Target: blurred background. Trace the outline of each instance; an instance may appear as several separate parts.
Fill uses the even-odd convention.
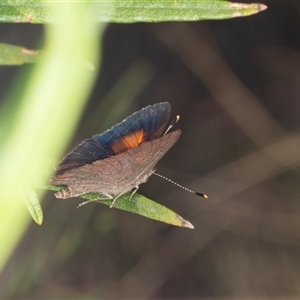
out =
[[[250,17],[219,21],[149,24],[109,24],[104,35],[102,66],[77,130],[65,153],[85,139],[108,128],[140,108],[162,101],[170,102],[174,118],[178,114],[182,117],[175,127],[182,129],[182,136],[157,166],[157,172],[189,188],[210,195],[208,200],[196,197],[159,178],[152,178],[140,188],[139,193],[174,210],[194,225],[194,230],[174,227],[94,203],[76,209],[82,198],[59,200],[49,191],[42,203],[45,221],[41,227],[32,223],[0,276],[0,298],[61,299],[224,299],[300,298],[300,205],[299,201],[300,125],[300,69],[299,2],[265,2],[269,10]],[[20,45],[30,48],[43,48],[44,26],[27,24],[0,24],[1,42]],[[2,101],[21,71],[32,66],[28,65],[23,67],[0,67],[0,101]]]

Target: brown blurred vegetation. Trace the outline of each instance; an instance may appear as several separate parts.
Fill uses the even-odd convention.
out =
[[[77,132],[67,151],[84,139],[109,127],[141,107],[162,101],[171,102],[174,116],[180,114],[181,118],[176,127],[182,129],[183,134],[177,143],[158,165],[158,172],[192,189],[207,193],[211,198],[202,200],[158,178],[152,178],[140,188],[140,193],[175,210],[195,226],[194,230],[176,228],[93,203],[76,210],[79,199],[58,200],[49,192],[43,202],[45,221],[41,227],[32,224],[0,278],[0,297],[12,298],[106,299],[249,299],[300,298],[300,187],[299,183],[300,143],[300,63],[300,2],[269,2],[267,11],[254,16],[229,20],[188,23],[109,25],[105,36],[102,68]],[[37,42],[42,43],[42,27],[36,25],[0,24],[1,41],[20,44],[33,48]],[[2,68],[0,69],[1,101],[20,68]]]

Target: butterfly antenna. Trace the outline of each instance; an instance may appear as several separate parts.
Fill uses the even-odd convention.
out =
[[[164,176],[155,172],[153,172],[153,174],[166,180],[183,189],[184,190],[188,191],[189,192],[198,195],[196,196],[200,196],[207,199],[209,197],[205,194],[194,191],[179,184]]]
[[[180,117],[178,114],[168,127],[164,133],[165,136],[178,121],[179,121]]]

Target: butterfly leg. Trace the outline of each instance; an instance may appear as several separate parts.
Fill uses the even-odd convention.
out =
[[[139,187],[140,186],[136,186],[132,192],[130,196],[129,200],[131,200],[134,194],[138,191]]]
[[[104,198],[99,198],[88,200],[79,204],[77,207],[78,208],[82,206],[91,202],[99,201],[104,200],[109,200],[113,199],[113,196],[109,195],[111,194],[103,193]]]
[[[111,202],[110,208],[112,208],[116,202],[116,200],[122,196],[123,195],[127,193],[128,192],[123,192],[125,193],[122,193],[115,197],[115,198],[112,203]],[[136,186],[130,196],[129,200],[131,200],[132,197],[136,192],[139,188],[139,186]]]
[[[123,195],[127,193],[128,192],[125,192],[121,193],[117,196],[115,198],[112,203],[111,202],[110,208],[112,208],[116,202],[116,200],[122,196]],[[129,199],[130,201],[132,197],[136,192],[139,188],[139,186],[136,186],[132,192]]]

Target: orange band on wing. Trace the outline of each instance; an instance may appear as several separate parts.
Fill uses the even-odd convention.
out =
[[[114,152],[116,154],[126,151],[126,150],[135,148],[139,146],[144,140],[145,134],[143,129],[141,129],[141,130],[133,132],[121,138],[114,142],[111,146],[111,148]]]

